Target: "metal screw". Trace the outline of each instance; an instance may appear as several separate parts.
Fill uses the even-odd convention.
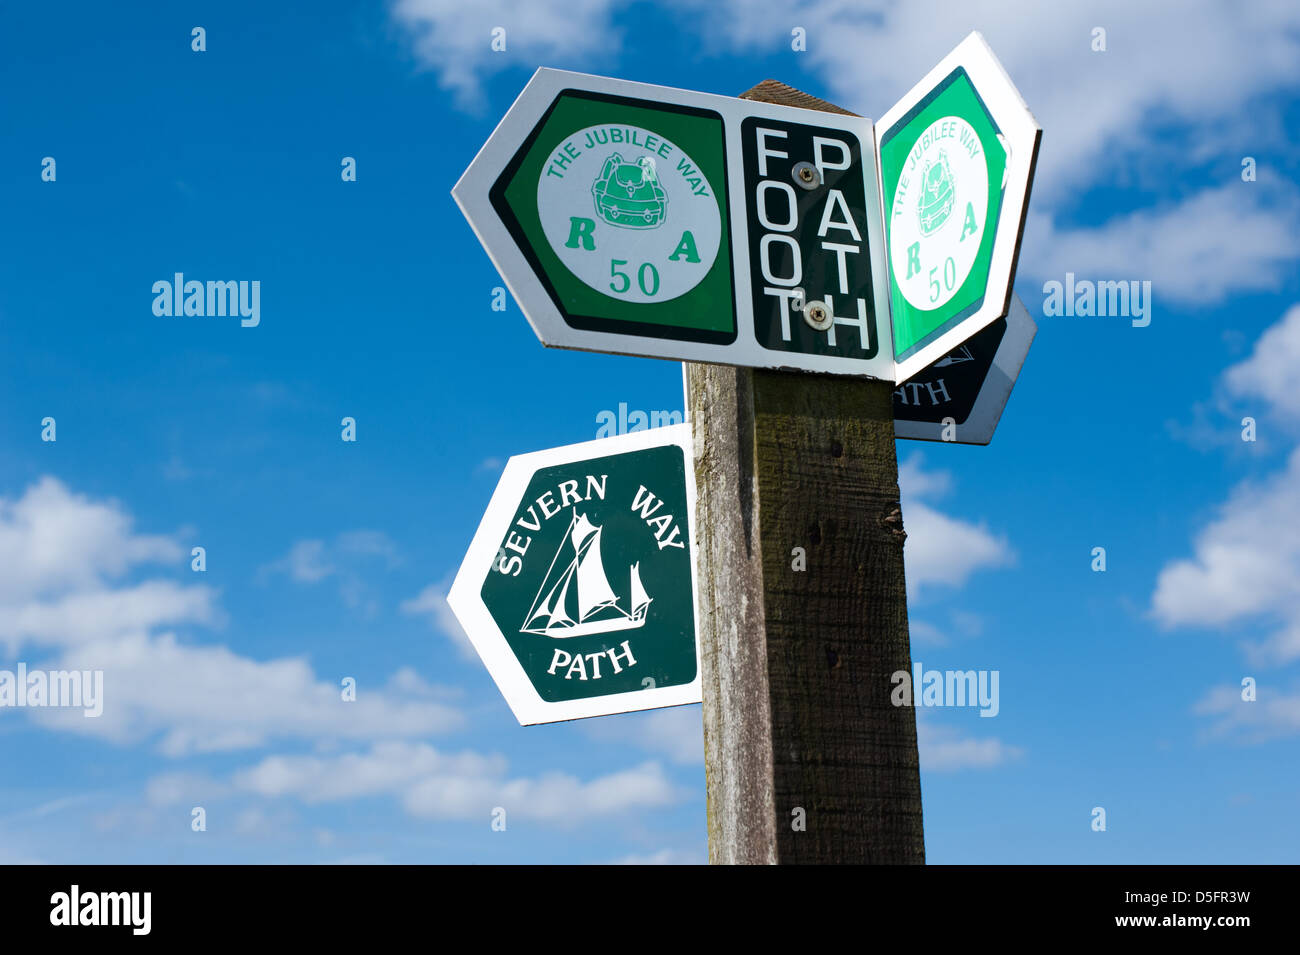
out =
[[[807,304],[803,310],[804,319],[809,326],[819,331],[823,331],[831,327],[833,317],[824,303],[815,301]]]
[[[792,173],[795,183],[804,189],[811,190],[817,188],[821,183],[821,177],[816,167],[809,162],[801,162],[794,165],[792,169]]]

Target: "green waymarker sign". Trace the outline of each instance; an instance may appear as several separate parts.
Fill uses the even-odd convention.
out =
[[[535,269],[552,300],[571,325],[587,330],[658,335],[718,343],[734,342],[736,331],[729,230],[727,222],[722,121],[714,112],[681,106],[648,108],[617,97],[570,90],[562,93],[492,187],[491,202]]]
[[[692,473],[689,464],[689,426],[679,425],[511,458],[449,595],[449,603],[521,724],[533,724],[700,701],[695,612]]]
[[[896,361],[905,359],[977,309],[984,299],[996,228],[987,228],[990,221],[996,223],[1002,200],[1002,184],[1007,156],[998,138],[998,130],[963,69],[959,68],[880,140],[883,192],[891,197],[885,220],[890,250],[891,297]]]
[[[878,122],[877,137],[887,240],[894,355],[899,383],[906,380],[1007,314],[1027,202],[1041,131],[983,38],[976,33],[966,39]]]
[[[452,191],[453,195],[537,334],[547,346],[755,367],[790,368],[893,379],[884,237],[873,125],[865,118],[543,69],[535,75]]]

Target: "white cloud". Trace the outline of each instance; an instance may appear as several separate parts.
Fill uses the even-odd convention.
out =
[[[79,710],[59,709],[31,710],[31,718],[44,726],[125,743],[158,738],[160,751],[169,756],[250,748],[285,739],[367,740],[384,737],[416,737],[455,729],[463,725],[463,716],[448,704],[408,694],[401,686],[359,687],[355,701],[343,702],[339,683],[321,681],[305,658],[282,658],[261,662],[240,655],[223,646],[190,646],[168,633],[155,636],[137,633],[79,645],[50,663],[53,668],[104,669],[104,709],[101,717],[87,720]]]
[[[1236,630],[1250,625],[1268,630],[1263,640],[1240,639],[1249,660],[1258,665],[1278,664],[1300,659],[1300,532],[1300,449],[1296,447],[1281,470],[1265,478],[1245,481],[1233,489],[1212,520],[1196,534],[1192,556],[1167,563],[1158,575],[1151,602],[1152,616],[1165,627],[1204,626]],[[1249,357],[1225,370],[1219,387],[1230,396],[1259,398],[1280,417],[1295,417],[1300,411],[1293,385],[1295,364],[1300,358],[1300,305],[1295,305],[1261,335]]]
[[[1238,397],[1261,398],[1279,415],[1292,418],[1300,418],[1300,391],[1297,387],[1297,373],[1300,368],[1300,305],[1293,305],[1279,322],[1267,329],[1257,342],[1250,357],[1226,370],[1222,379],[1228,392]]]
[[[0,604],[11,605],[18,598],[30,598],[72,588],[92,588],[107,580],[120,578],[134,566],[147,562],[180,562],[183,551],[177,542],[164,536],[134,534],[131,518],[113,502],[93,502],[83,495],[72,493],[61,481],[47,475],[31,486],[18,500],[0,499]]]
[[[296,582],[314,583],[324,579],[336,572],[336,568],[325,559],[325,543],[320,540],[304,540],[293,543],[288,555],[272,565],[272,569],[284,570]]]
[[[1173,129],[1182,128],[1192,142],[1238,153],[1241,142],[1259,142],[1259,117],[1246,107],[1254,96],[1293,89],[1300,80],[1300,7],[1288,1],[1230,5],[1210,1],[1133,3],[1128,0],[1013,4],[1000,0],[969,0],[959,5],[937,0],[817,0],[792,7],[783,17],[757,15],[751,0],[691,0],[682,4],[705,16],[700,33],[740,50],[788,51],[792,24],[807,29],[807,52],[799,56],[826,82],[829,97],[845,108],[878,118],[970,31],[981,30],[1045,131],[1034,193],[1054,203],[1095,178],[1100,162],[1120,154],[1131,156],[1134,176],[1141,175],[1152,145]],[[1092,52],[1092,30],[1099,25],[1107,29],[1107,52]]]
[[[1216,717],[1207,734],[1210,738],[1234,737],[1244,743],[1258,743],[1275,738],[1300,735],[1300,692],[1287,693],[1275,691],[1270,686],[1257,686],[1257,698],[1253,701],[1244,701],[1241,696],[1242,687],[1222,686],[1213,688],[1194,706],[1194,712],[1201,716]]]
[[[911,595],[919,594],[922,588],[937,585],[960,587],[978,570],[1007,565],[1013,561],[1013,552],[1006,539],[991,532],[982,524],[975,524],[942,514],[921,499],[945,493],[951,483],[948,473],[924,471],[922,454],[915,453],[899,466],[899,480],[903,501],[904,526],[908,535],[905,547],[907,585]]]
[[[168,580],[148,580],[137,585],[115,588],[98,587],[69,593],[55,599],[10,605],[0,604],[0,636],[13,654],[25,643],[59,646],[87,643],[108,636],[149,630],[158,626],[188,623],[211,624],[222,618],[214,603],[215,592],[204,586],[182,586]]]
[[[447,601],[447,595],[450,585],[450,580],[425,586],[415,597],[402,601],[398,608],[405,614],[424,617],[431,626],[449,639],[461,657],[467,661],[478,662],[478,655]]]
[[[915,452],[898,464],[898,481],[903,494],[910,498],[939,497],[948,493],[952,487],[951,473],[944,471],[924,471],[924,455],[919,452]]]
[[[311,805],[381,795],[394,796],[410,816],[429,819],[482,820],[486,826],[494,807],[506,808],[507,822],[513,818],[565,825],[578,824],[588,817],[613,815],[632,809],[659,808],[679,803],[683,796],[657,763],[651,762],[584,782],[565,773],[548,773],[535,778],[509,778],[505,758],[472,753],[444,754],[423,743],[387,742],[374,744],[368,751],[334,756],[273,756],[234,775],[234,788],[268,798],[292,797]]]
[[[363,568],[379,563],[389,570],[400,563],[400,557],[396,546],[383,532],[364,530],[341,533],[331,543],[318,539],[306,539],[295,542],[285,556],[261,568],[258,575],[262,581],[275,574],[284,574],[297,583],[313,585],[328,579],[333,579],[346,606],[373,615],[379,610],[377,601],[371,596],[363,576]]]
[[[1159,573],[1152,599],[1152,613],[1161,624],[1169,627],[1183,625],[1226,627],[1255,619],[1274,621],[1277,625],[1263,643],[1246,644],[1252,659],[1258,662],[1283,662],[1300,658],[1300,535],[1294,532],[1300,525],[1300,447],[1292,452],[1284,469],[1266,480],[1245,482],[1234,489],[1214,520],[1198,533],[1194,546],[1194,557],[1168,563]]]
[[[614,5],[608,0],[531,0],[526,4],[507,0],[478,0],[470,4],[448,0],[397,0],[392,6],[393,20],[408,33],[418,60],[437,73],[441,87],[451,91],[458,107],[473,109],[482,107],[484,76],[512,65],[562,65],[564,61],[591,56],[606,57],[618,51],[622,41],[609,16]],[[497,27],[506,28],[506,49],[502,52],[492,51],[492,30]]]
[[[116,502],[94,502],[51,478],[42,478],[16,499],[0,498],[0,639],[14,655],[29,646],[55,652],[52,659],[24,662],[49,669],[103,669],[103,715],[87,719],[81,709],[32,709],[23,711],[37,725],[126,744],[155,739],[164,754],[172,756],[260,746],[277,739],[350,740],[422,736],[459,727],[463,716],[412,673],[399,671],[387,687],[360,685],[355,702],[342,701],[338,675],[321,680],[304,657],[257,661],[219,645],[197,645],[156,628],[183,624],[209,625],[222,619],[210,588],[158,579],[111,583],[146,562],[181,562],[184,551],[172,537],[135,534],[130,516]],[[382,539],[363,534],[343,536],[336,549],[342,553],[386,554]]]
[[[967,735],[954,728],[938,726],[921,717],[918,712],[917,728],[920,763],[923,771],[947,772],[968,769],[989,769],[1019,758],[1024,754],[1023,749],[1008,744],[994,737],[979,738]]]
[[[648,752],[661,754],[678,764],[694,765],[703,764],[703,729],[701,708],[696,704],[605,717],[597,720],[583,721],[582,729],[591,739],[602,742],[623,743]]]
[[[1154,300],[1199,305],[1222,300],[1233,292],[1276,289],[1293,274],[1295,259],[1300,256],[1300,206],[1294,192],[1235,182],[1199,193],[1157,209],[1144,209],[1111,219],[1101,225],[1060,229],[1048,216],[1032,213],[1027,224],[1024,251],[1024,274],[1061,281],[1068,270],[1079,279],[1132,279],[1151,282]]]

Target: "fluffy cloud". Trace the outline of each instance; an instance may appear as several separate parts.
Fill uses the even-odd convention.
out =
[[[1288,418],[1300,418],[1300,391],[1296,386],[1296,376],[1300,363],[1300,305],[1293,305],[1279,322],[1268,329],[1258,340],[1250,357],[1228,369],[1224,374],[1223,381],[1228,392],[1238,397],[1261,399],[1267,403],[1275,413]]]
[[[672,805],[684,798],[657,763],[651,762],[584,782],[566,773],[548,773],[535,778],[509,778],[505,758],[474,753],[444,754],[423,743],[379,742],[365,752],[330,756],[274,756],[235,774],[231,783],[236,790],[270,798],[295,798],[306,803],[323,803],[382,795],[396,797],[409,815],[425,819],[488,820],[494,807],[505,807],[508,817],[571,825],[592,816],[610,815],[632,809],[657,808]]]
[[[647,752],[659,753],[676,763],[688,765],[699,765],[703,763],[703,729],[701,709],[697,704],[606,717],[601,719],[583,721],[582,728],[591,739],[597,741],[629,744]]]
[[[1295,260],[1300,256],[1300,205],[1293,191],[1257,185],[1248,186],[1238,181],[1202,192],[1160,208],[1139,210],[1095,226],[1059,229],[1047,215],[1030,215],[1024,249],[1024,274],[1061,281],[1068,270],[1079,278],[1108,279],[1123,277],[1152,281],[1153,296],[1161,301],[1200,305],[1225,299],[1229,293],[1277,289],[1293,272]]]
[[[296,541],[285,556],[261,568],[258,577],[264,581],[276,574],[282,574],[299,584],[312,585],[328,580],[334,580],[345,605],[373,616],[379,609],[378,601],[371,595],[365,583],[362,568],[379,564],[390,569],[401,563],[396,545],[382,532],[361,530],[340,534],[331,543],[317,538]]]
[[[48,727],[100,737],[122,744],[157,738],[160,751],[169,756],[252,748],[287,739],[338,740],[413,737],[452,730],[464,725],[461,713],[444,702],[412,693],[392,680],[387,687],[361,688],[353,702],[343,702],[339,683],[320,680],[304,657],[257,661],[237,654],[223,646],[190,646],[169,633],[151,635],[136,633],[78,646],[46,665],[52,668],[104,670],[104,712],[98,719],[85,719],[79,709],[32,710],[32,719]]]
[[[1183,625],[1227,627],[1254,619],[1274,622],[1273,632],[1262,642],[1245,645],[1252,659],[1258,662],[1283,662],[1300,658],[1300,536],[1293,531],[1300,526],[1300,447],[1291,453],[1284,470],[1261,482],[1249,481],[1237,487],[1214,519],[1195,537],[1194,556],[1167,564],[1158,575],[1151,608],[1157,621],[1168,627]]]
[[[1245,743],[1259,743],[1270,739],[1300,734],[1300,692],[1287,693],[1278,691],[1269,686],[1257,687],[1257,699],[1249,702],[1242,700],[1240,687],[1222,686],[1211,689],[1194,707],[1194,713],[1214,719],[1207,733],[1210,738],[1234,738]]]
[[[961,587],[972,574],[981,569],[1008,565],[1015,558],[1006,538],[994,534],[981,524],[975,524],[945,515],[926,503],[924,499],[939,496],[948,490],[950,479],[946,472],[928,472],[923,469],[923,455],[915,453],[899,466],[899,482],[903,500],[904,525],[908,535],[905,547],[907,584],[911,595],[919,594],[923,588],[937,585]]]
[[[1262,642],[1243,642],[1251,661],[1259,664],[1282,663],[1300,658],[1300,536],[1294,530],[1300,526],[1300,448],[1295,448],[1281,471],[1261,480],[1247,480],[1234,489],[1213,520],[1196,535],[1192,557],[1171,562],[1160,571],[1150,605],[1154,618],[1165,626],[1207,626],[1227,628],[1258,621],[1271,630]],[[1293,306],[1281,319],[1262,334],[1249,358],[1225,370],[1220,383],[1228,393],[1263,400],[1271,410],[1282,416],[1295,416],[1300,410],[1290,380],[1295,361],[1300,355],[1300,306]]]
[[[447,0],[398,0],[392,6],[393,20],[408,34],[419,63],[437,73],[441,87],[451,91],[459,108],[478,109],[483,106],[483,77],[508,65],[548,63],[593,55],[606,56],[620,49],[620,35],[611,22],[612,3],[607,0],[531,0],[527,4],[503,0],[482,0],[469,4]],[[492,30],[498,26],[506,29],[506,49],[501,52],[492,50]]]
[[[427,585],[414,597],[403,601],[398,608],[405,614],[423,617],[436,630],[448,638],[461,657],[467,661],[478,662],[478,655],[447,601],[447,593],[450,587],[450,580]]]
[[[94,502],[83,495],[72,493],[63,483],[52,477],[43,477],[16,500],[0,498],[0,594],[0,604],[10,605],[20,598],[38,597],[57,591],[95,588],[107,580],[119,579],[133,567],[146,562],[176,562],[183,557],[179,544],[166,536],[134,534],[130,517],[113,502]]]
[[[949,772],[970,769],[989,769],[1019,758],[1024,754],[1021,748],[1009,745],[994,737],[979,738],[967,735],[954,728],[937,726],[918,714],[917,728],[920,763],[923,771]]]
[[[162,627],[210,625],[222,619],[210,588],[159,579],[131,582],[120,580],[129,571],[155,561],[184,566],[185,550],[171,537],[136,534],[130,517],[117,503],[91,501],[52,478],[43,478],[16,499],[0,498],[0,637],[11,655],[33,647],[54,655],[46,661],[24,661],[50,669],[103,669],[104,707],[101,717],[88,719],[80,709],[30,709],[27,717],[44,727],[107,739],[122,744],[156,739],[162,752],[171,756],[260,746],[278,739],[347,740],[412,737],[450,730],[462,724],[461,714],[412,673],[397,673],[387,687],[361,687],[354,702],[343,702],[337,677],[322,681],[304,657],[257,661],[222,646],[190,643]],[[343,553],[384,553],[383,542],[367,535],[345,535],[338,546]]]

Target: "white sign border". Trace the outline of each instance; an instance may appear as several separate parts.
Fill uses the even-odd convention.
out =
[[[696,490],[691,425],[687,423],[649,429],[510,457],[447,597],[449,605],[520,724],[532,725],[702,702],[699,638],[699,570],[695,522]],[[646,449],[670,446],[680,447],[684,456],[687,501],[692,595],[694,610],[696,673],[693,683],[669,687],[657,687],[577,700],[549,702],[541,698],[482,599],[481,591],[533,474],[542,468]]]
[[[882,206],[879,197],[878,145],[872,121],[864,117],[774,104],[539,67],[451,192],[453,197],[540,340],[548,347],[750,367],[799,370],[895,380]],[[716,111],[722,116],[725,143],[737,338],[729,345],[576,329],[568,325],[491,202],[491,188],[559,94],[571,89]],[[858,138],[863,169],[869,249],[879,350],[871,360],[767,349],[756,340],[750,284],[750,256],[740,121],[751,116],[850,132]]]
[[[962,66],[1002,133],[1011,154],[1007,168],[1005,197],[1000,211],[983,303],[975,313],[905,360],[896,363],[895,378],[900,384],[956,349],[969,338],[1008,313],[1042,129],[982,34],[976,31],[967,36],[917,84],[881,117],[876,126],[877,170],[882,136],[957,68]],[[882,178],[878,186],[882,207],[887,206]],[[1020,145],[1025,142],[1031,143],[1027,149]]]
[[[984,446],[990,444],[1037,332],[1037,327],[1019,297],[1013,294],[1011,307],[1006,316],[1008,325],[976,400],[965,422],[956,426],[956,438],[952,441],[943,441],[942,434],[944,427],[941,423],[895,420],[895,436],[899,438]]]

